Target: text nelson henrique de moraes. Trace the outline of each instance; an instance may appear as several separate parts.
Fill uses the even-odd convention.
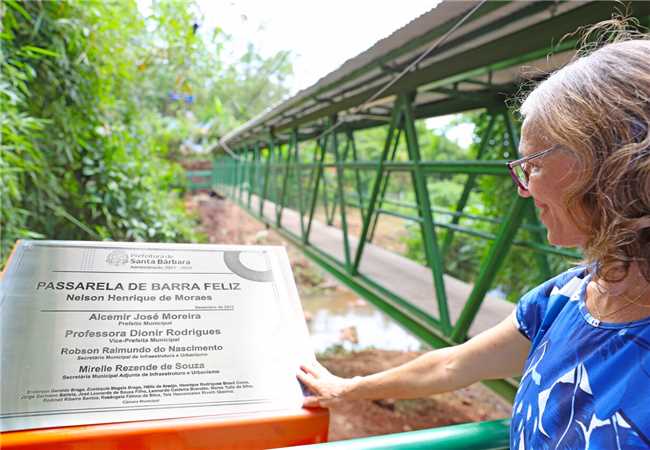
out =
[[[211,295],[189,295],[177,294],[173,297],[163,298],[152,296],[132,294],[128,295],[111,294],[107,296],[97,293],[97,291],[161,291],[165,292],[172,291],[241,291],[241,284],[237,282],[207,282],[201,283],[191,282],[123,282],[90,282],[68,281],[37,281],[36,290],[51,291],[72,291],[67,294],[66,300],[71,301],[140,301],[173,300],[181,301],[194,300],[212,300]]]

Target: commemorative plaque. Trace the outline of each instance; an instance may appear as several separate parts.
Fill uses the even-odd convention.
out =
[[[203,416],[233,417],[300,410],[303,394],[294,374],[300,362],[314,358],[287,255],[283,247],[48,241],[19,241],[8,264],[0,286],[0,302],[2,375],[0,424],[2,433],[17,430]]]

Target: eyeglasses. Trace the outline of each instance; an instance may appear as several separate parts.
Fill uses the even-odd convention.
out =
[[[527,164],[529,161],[540,158],[561,146],[557,143],[551,147],[532,154],[520,159],[506,163],[511,176],[516,185],[527,192],[530,173]]]

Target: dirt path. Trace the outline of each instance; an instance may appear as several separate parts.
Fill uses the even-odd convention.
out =
[[[415,430],[468,422],[492,420],[510,417],[510,406],[480,384],[477,384],[454,392],[436,395],[426,399],[406,400],[357,401],[335,406],[331,409],[330,424],[330,440],[346,439]],[[322,357],[318,359],[334,374],[347,377],[371,374],[404,363],[420,354],[416,352],[399,352],[371,349],[343,356]]]
[[[510,416],[510,406],[482,385],[478,384],[452,393],[436,395],[430,398],[411,400],[354,401],[332,408],[330,419],[330,440],[346,439],[420,429],[474,421],[493,420]],[[186,198],[186,206],[200,217],[202,230],[207,234],[211,243],[232,244],[263,244],[284,245],[287,249],[300,294],[304,296],[318,290],[329,289],[347,290],[309,261],[299,250],[294,248],[277,233],[266,228],[234,204],[202,193]],[[327,352],[319,356],[319,360],[335,374],[348,377],[373,373],[405,362],[417,356],[418,352],[400,352],[377,349],[369,349],[357,352],[337,354]],[[378,242],[382,242],[382,236],[378,235]]]

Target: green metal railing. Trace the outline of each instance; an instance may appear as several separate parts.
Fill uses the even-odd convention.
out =
[[[504,29],[513,21],[538,17],[523,28],[449,56],[436,63],[420,65],[389,84],[383,92],[380,110],[392,104],[389,117],[385,111],[368,119],[340,123],[337,114],[347,114],[377,94],[377,83],[388,70],[400,71],[411,62],[402,56],[444,34],[455,22],[450,21],[373,60],[340,78],[321,84],[307,95],[297,96],[228,134],[224,140],[237,156],[221,154],[215,158],[211,173],[188,172],[191,188],[211,186],[301,249],[303,253],[428,345],[439,348],[463,342],[505,260],[512,250],[531,252],[539,282],[552,276],[553,266],[549,258],[580,259],[579,252],[549,246],[531,200],[517,196],[516,188],[496,194],[507,208],[501,218],[468,208],[472,194],[483,189],[483,176],[498,180],[509,176],[504,160],[494,160],[496,147],[512,155],[517,155],[518,130],[504,106],[504,96],[517,93],[516,80],[504,85],[493,85],[491,74],[574,48],[576,37],[562,38],[578,27],[608,19],[617,3],[591,2],[556,14],[557,2],[533,2],[515,12],[481,24],[437,49],[442,53],[492,31]],[[429,313],[362,271],[368,243],[378,240],[378,224],[382,216],[392,216],[408,223],[420,232],[426,265],[430,271],[437,314]],[[508,447],[508,421],[502,420],[315,445],[309,449],[499,449]],[[488,121],[472,159],[451,161],[423,160],[414,120],[478,109],[487,110]],[[479,240],[485,246],[469,294],[456,321],[451,318],[445,283],[446,264],[462,239]],[[465,183],[453,209],[431,202],[434,178],[462,175]],[[341,229],[342,247],[334,254],[314,244],[311,234],[315,217]],[[363,129],[384,125],[387,134],[378,157],[368,157],[357,149],[357,133]],[[487,386],[511,402],[515,397],[517,379],[483,381]],[[650,5],[631,1],[627,12],[647,27],[650,23]],[[467,23],[485,18],[510,2],[483,2]],[[283,217],[289,208],[299,215],[298,232],[284,226]],[[355,244],[350,235],[351,214],[360,217],[360,231]],[[445,100],[415,103],[416,94],[442,94]],[[390,191],[391,184],[402,183],[400,192],[409,192],[410,202]],[[505,143],[495,143],[495,130],[500,124],[505,131]],[[461,91],[459,83],[481,85],[481,91]],[[265,203],[273,202],[274,212],[269,216]]]
[[[293,449],[326,450],[474,450],[500,450],[509,448],[509,420],[500,420],[496,421],[472,423],[408,432],[326,443],[303,446],[289,447]]]
[[[411,94],[399,96],[392,111],[382,151],[377,160],[359,160],[354,133],[344,127],[332,128],[337,118],[332,116],[326,126],[334,131],[317,136],[308,152],[295,129],[287,143],[280,144],[271,136],[265,147],[260,143],[238,149],[238,159],[224,154],[215,159],[210,179],[213,188],[226,195],[259,220],[274,228],[311,258],[360,295],[369,300],[426,343],[435,347],[452,345],[465,341],[469,329],[507,254],[514,246],[535,253],[540,280],[550,277],[549,255],[579,258],[576,252],[549,246],[545,240],[545,230],[538,221],[531,200],[518,196],[514,187],[510,190],[509,207],[504,217],[491,217],[465,211],[471,193],[476,190],[478,177],[509,177],[505,161],[484,159],[493,151],[493,128],[499,120],[505,125],[508,153],[517,154],[518,137],[509,115],[504,107],[488,110],[489,122],[474,160],[452,161],[430,161],[422,159],[411,106],[413,98]],[[373,239],[380,215],[392,215],[411,222],[419,228],[422,238],[426,264],[430,270],[438,313],[435,317],[364,274],[360,269],[367,243]],[[445,263],[453,241],[470,235],[488,242],[487,250],[480,262],[471,292],[457,320],[452,324],[444,281]],[[466,175],[464,188],[454,209],[447,209],[432,205],[428,184],[431,178],[450,174]],[[327,224],[337,223],[342,231],[342,260],[312,244],[310,237],[317,208],[323,210]],[[409,183],[402,189],[412,192],[416,203],[395,200],[388,195],[388,184],[397,176]],[[507,399],[513,399],[517,384],[515,380],[497,380],[484,382]],[[355,248],[350,241],[348,216],[352,210],[359,213],[362,225]],[[282,217],[286,208],[298,212],[300,225],[298,233],[283,227]],[[264,215],[265,202],[273,202],[275,209],[272,217]],[[518,236],[519,230],[526,230],[529,239]],[[489,224],[492,229],[476,228],[479,223]]]
[[[550,256],[577,259],[581,256],[574,251],[552,247],[547,242],[531,200],[517,196],[516,189],[497,194],[508,208],[501,218],[466,210],[472,193],[480,189],[480,177],[508,177],[505,161],[495,159],[494,129],[500,124],[505,131],[505,147],[510,155],[517,155],[518,133],[504,105],[504,97],[518,92],[514,84],[492,85],[491,73],[572,48],[576,38],[559,40],[564,34],[586,24],[609,18],[615,3],[597,2],[536,19],[529,26],[445,59],[443,64],[424,64],[391,83],[383,93],[381,117],[373,114],[372,119],[340,122],[337,114],[346,112],[376,95],[377,87],[372,82],[385,74],[356,79],[393,59],[444,33],[453,20],[434,30],[334,82],[322,86],[309,96],[299,96],[229,134],[226,140],[237,155],[220,154],[214,161],[209,186],[232,199],[256,218],[274,228],[342,282],[373,303],[429,345],[439,347],[463,342],[503,263],[513,248],[533,253],[539,282],[551,276]],[[378,222],[382,216],[393,216],[409,222],[420,231],[425,260],[433,283],[436,314],[429,313],[361,271],[367,244],[376,238]],[[458,161],[423,160],[414,119],[470,110],[483,107],[490,116],[473,159]],[[479,239],[485,246],[469,295],[457,320],[451,320],[445,284],[445,262],[460,239]],[[549,2],[538,2],[518,9],[517,13],[493,20],[443,45],[439,50],[459,45],[516,20],[528,18],[555,6]],[[325,223],[342,228],[341,258],[313,244],[311,235],[316,211],[324,211]],[[453,209],[432,204],[430,186],[433,177],[465,176],[464,186]],[[380,125],[387,129],[383,147],[377,157],[362,159],[357,145],[355,132]],[[515,380],[486,381],[489,386],[511,401],[517,385]],[[629,12],[646,25],[650,23],[647,4],[634,1]],[[509,2],[485,2],[468,21],[485,16]],[[299,231],[284,228],[283,215],[288,208],[298,212]],[[389,186],[399,180],[415,201],[391,197]],[[358,214],[362,222],[356,245],[350,238],[350,214]],[[416,103],[416,94],[435,93],[446,96],[444,102]],[[481,92],[459,90],[458,83],[480,84]],[[264,216],[266,201],[275,204],[273,216]],[[347,95],[327,95],[345,88]],[[488,82],[476,79],[487,74]],[[384,108],[392,104],[389,117]]]
[[[191,190],[202,189],[211,189],[213,186],[213,170],[195,170],[193,171],[188,171],[187,173],[188,183]]]

